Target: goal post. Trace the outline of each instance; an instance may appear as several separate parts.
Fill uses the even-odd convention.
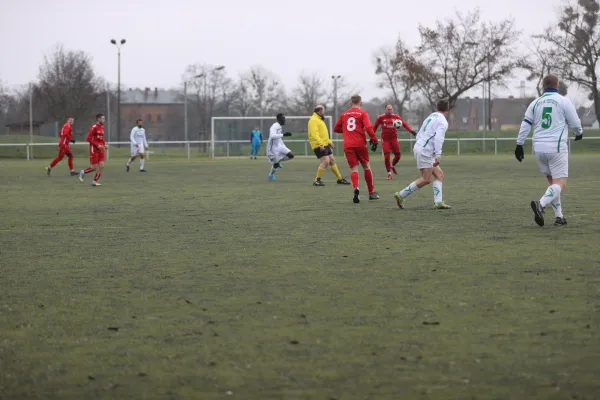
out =
[[[211,117],[211,158],[230,157],[250,157],[251,151],[251,132],[258,127],[262,134],[263,141],[260,148],[259,156],[265,156],[270,127],[276,120],[275,116],[257,117]],[[308,140],[308,121],[310,116],[286,116],[286,124],[283,129],[292,133],[293,135],[284,139],[287,147],[298,157],[312,156],[313,152]],[[330,137],[335,144],[343,138],[336,138],[333,133],[332,116],[324,116],[328,128]],[[334,154],[337,154],[337,145]]]

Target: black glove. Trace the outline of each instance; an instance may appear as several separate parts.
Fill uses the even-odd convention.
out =
[[[583,133],[579,134],[581,135],[576,135],[574,140],[577,141],[582,139],[583,137]]]
[[[515,155],[516,159],[521,163],[524,158],[524,153],[523,146],[521,145],[517,145],[515,151]]]
[[[74,144],[76,143],[76,140],[74,139],[73,138],[70,142]]]
[[[287,137],[292,136],[292,133],[290,132],[286,132],[282,134],[284,135],[282,136]]]
[[[418,135],[417,134],[416,132],[412,131],[409,132],[414,136]]]
[[[371,151],[374,152],[376,152],[377,151],[378,143],[371,140],[369,142],[371,147]]]

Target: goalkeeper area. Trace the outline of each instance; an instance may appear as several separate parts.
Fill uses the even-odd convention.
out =
[[[397,177],[386,182],[382,156],[374,155],[371,163],[380,200],[352,204],[352,188],[338,185],[329,170],[323,177],[326,187],[312,187],[318,163],[317,159],[292,159],[278,174],[278,182],[268,182],[269,163],[242,159],[149,157],[146,174],[137,172],[137,161],[128,174],[124,171],[127,154],[112,153],[97,189],[69,177],[65,160],[47,177],[43,169],[50,159],[0,159],[0,398],[9,399],[472,399],[590,399],[598,397],[600,369],[600,265],[598,228],[600,224],[600,156],[574,153],[570,159],[570,178],[561,200],[568,226],[539,228],[533,221],[529,201],[540,197],[547,185],[529,151],[521,164],[511,154],[444,156],[444,196],[452,210],[432,210],[432,188],[423,189],[409,198],[403,211],[398,209],[392,195],[419,176],[413,158],[405,146]],[[250,139],[246,127],[232,130],[243,139]],[[76,157],[75,168],[87,166],[88,158]],[[350,173],[343,159],[338,160],[344,177]],[[553,221],[552,209],[546,209],[546,220]]]

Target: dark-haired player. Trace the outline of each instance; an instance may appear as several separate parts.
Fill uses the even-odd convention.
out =
[[[68,157],[68,166],[70,170],[70,175],[74,176],[79,174],[74,170],[73,158],[73,154],[70,147],[70,143],[76,143],[72,136],[72,126],[74,122],[74,117],[68,117],[66,122],[62,128],[59,134],[59,151],[57,156],[45,169],[48,176],[50,176],[52,168],[53,168],[63,159],[65,155]]]
[[[83,182],[84,175],[94,171],[96,171],[92,184],[92,186],[100,186],[99,180],[101,176],[104,167],[105,155],[105,151],[108,147],[104,138],[104,128],[105,116],[100,113],[96,115],[96,122],[90,129],[88,133],[87,140],[90,145],[90,166],[85,169],[80,171],[79,176],[79,180]]]
[[[286,123],[286,119],[284,113],[279,113],[276,117],[276,122],[271,127],[267,147],[267,154],[269,161],[272,165],[271,170],[268,176],[269,180],[274,181],[278,179],[275,176],[276,171],[282,167],[281,162],[293,159],[294,155],[289,148],[286,147],[282,137],[287,137],[293,134],[289,132],[283,132],[283,127]]]

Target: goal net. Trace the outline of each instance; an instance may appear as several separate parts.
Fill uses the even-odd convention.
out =
[[[266,117],[213,117],[211,124],[212,157],[250,157],[252,147],[251,142],[251,132],[257,128],[261,131],[263,141],[260,147],[258,157],[265,156],[270,127],[276,121],[274,116]],[[308,141],[308,124],[309,116],[286,116],[286,124],[283,129],[292,133],[291,137],[284,138],[286,146],[297,156],[315,156]],[[325,121],[328,127],[330,136],[337,145],[336,139],[342,140],[332,135],[332,116],[325,116]]]

